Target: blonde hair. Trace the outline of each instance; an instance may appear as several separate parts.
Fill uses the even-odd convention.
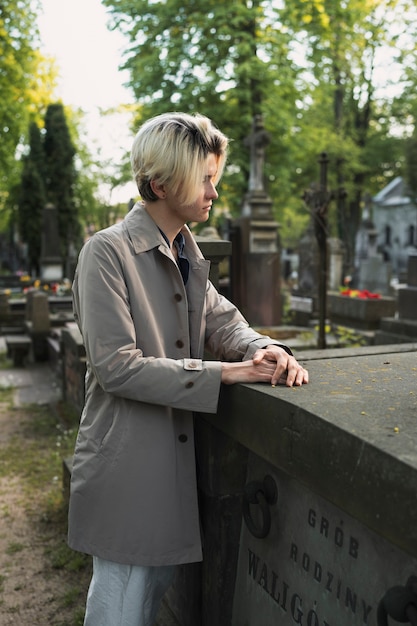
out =
[[[204,166],[209,154],[214,154],[217,158],[217,171],[214,179],[215,185],[219,181],[223,172],[227,156],[228,138],[214,126],[210,119],[200,114],[192,115],[181,113],[166,113],[150,119],[143,124],[135,136],[131,153],[131,163],[133,174],[140,195],[143,200],[152,202],[158,199],[151,187],[151,181],[156,181],[162,185],[168,185],[182,203],[191,204],[197,198],[204,174]]]

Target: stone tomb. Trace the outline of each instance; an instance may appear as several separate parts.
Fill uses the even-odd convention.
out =
[[[196,421],[196,430],[202,522],[204,533],[204,559],[200,571],[194,566],[183,567],[165,602],[181,626],[377,626],[377,608],[389,589],[406,584],[408,577],[417,574],[417,344],[306,352],[297,356],[310,369],[311,384],[300,388],[271,387],[267,385],[236,385],[223,388],[218,415],[202,415]],[[197,580],[200,573],[201,595],[196,595]],[[162,626],[171,622],[157,621]]]
[[[324,498],[312,493],[297,481],[253,456],[249,463],[248,481],[257,480],[262,472],[274,480],[277,488],[277,503],[270,507],[271,527],[266,538],[256,538],[244,523],[242,527],[233,608],[232,626],[266,626],[278,624],[282,626],[297,624],[311,626],[376,625],[377,606],[387,590],[387,586],[404,585],[408,577],[417,573],[417,562]],[[258,514],[257,528],[261,529],[263,522],[262,505],[252,505],[254,520]]]

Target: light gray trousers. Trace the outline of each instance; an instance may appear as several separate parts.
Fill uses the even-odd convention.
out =
[[[176,566],[149,567],[126,565],[116,563],[93,557],[93,574],[88,593],[84,626],[153,626],[163,596],[172,582]]]

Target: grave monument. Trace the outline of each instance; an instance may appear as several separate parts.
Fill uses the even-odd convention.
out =
[[[248,189],[243,202],[241,216],[233,223],[231,231],[232,250],[231,269],[232,299],[253,326],[272,326],[279,325],[281,320],[280,263],[278,224],[275,220],[272,211],[272,201],[265,190],[264,173],[265,150],[270,140],[269,136],[264,128],[262,116],[256,115],[253,121],[252,131],[245,143],[250,147],[250,171]]]
[[[375,343],[379,345],[383,344],[404,343],[417,340],[417,255],[410,255],[408,259],[407,274],[407,285],[398,289],[398,309],[396,317],[387,315],[381,320],[380,327],[375,336]]]
[[[361,290],[366,290],[379,293],[385,296],[391,295],[391,291],[390,284],[392,275],[391,264],[383,259],[383,255],[377,250],[377,241],[378,233],[368,215],[366,208],[364,218],[358,232],[357,239],[355,267],[357,288]]]
[[[165,610],[158,617],[157,626],[167,626],[177,622],[185,626],[394,626],[396,614],[406,616],[410,605],[417,609],[417,591],[414,587],[417,574],[417,454],[415,445],[417,400],[416,343],[400,346],[310,351],[297,356],[311,372],[311,384],[293,389],[263,385],[237,385],[223,388],[217,415],[200,415],[195,422],[204,549],[204,563],[181,567],[164,603]],[[394,610],[388,599],[399,592],[401,597]]]
[[[43,223],[41,245],[40,274],[40,279],[47,282],[52,281],[60,282],[63,278],[63,262],[61,253],[59,232],[58,227],[58,216],[56,207],[51,204],[47,204],[44,209],[43,214]]]

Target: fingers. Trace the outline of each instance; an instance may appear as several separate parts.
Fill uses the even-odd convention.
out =
[[[301,366],[294,357],[288,355],[285,364],[278,362],[273,376],[271,380],[271,385],[284,384],[289,387],[296,386],[300,386],[308,383],[309,379],[308,371]]]
[[[274,362],[274,371],[271,380],[271,385],[284,384],[290,387],[295,386],[300,386],[309,382],[309,375],[307,370],[301,366],[295,358],[282,349],[277,346],[273,346],[266,349],[257,350],[253,358],[253,362],[256,366],[263,362]]]
[[[309,376],[308,371],[301,366],[294,358],[293,360],[294,362],[289,365],[285,382],[286,385],[290,387],[295,386],[300,386],[309,382]]]

